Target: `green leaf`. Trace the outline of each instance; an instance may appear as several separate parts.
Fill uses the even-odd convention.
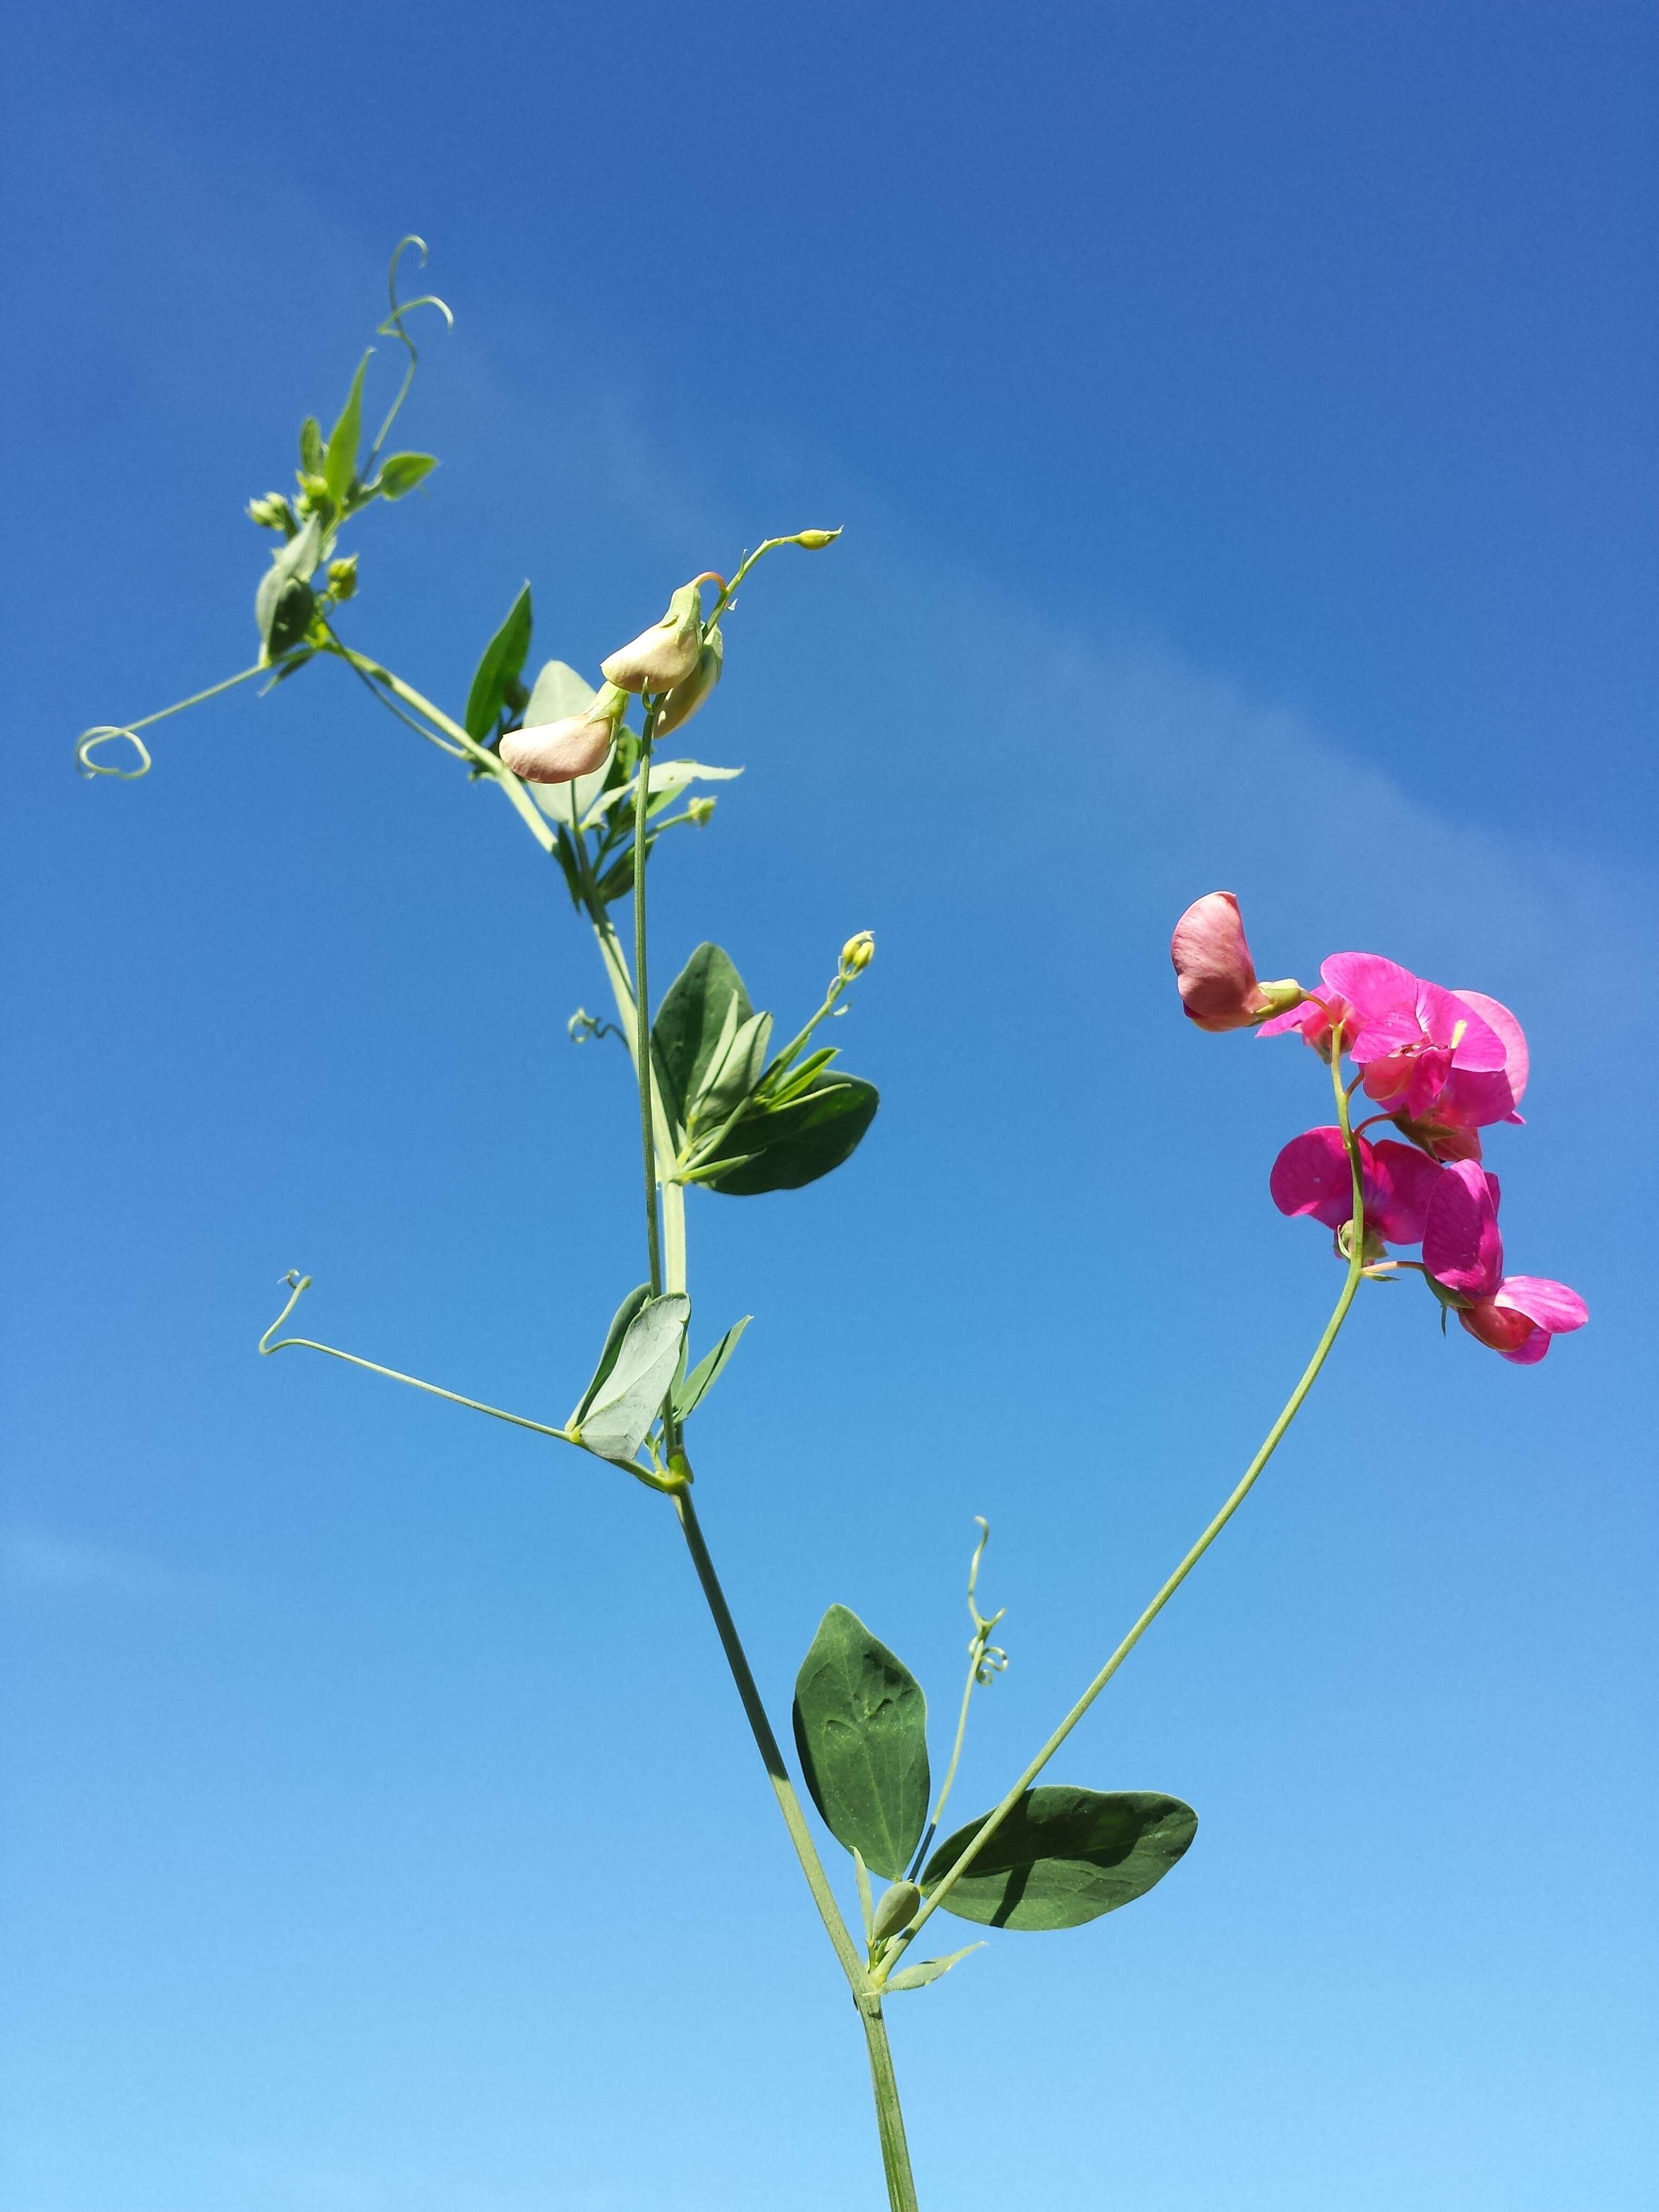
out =
[[[301,467],[306,474],[319,477],[324,471],[325,451],[320,426],[316,418],[308,416],[301,424],[299,437]]]
[[[318,565],[323,539],[320,520],[313,514],[297,534],[277,549],[256,591],[255,617],[266,659],[274,659],[302,640],[309,628],[314,602],[307,581]]]
[[[672,1394],[672,1410],[676,1419],[683,1420],[690,1415],[715,1382],[732,1353],[751,1316],[745,1316],[726,1331],[714,1347],[675,1389]]]
[[[780,1105],[750,1108],[739,1116],[714,1155],[715,1173],[700,1173],[698,1180],[728,1195],[752,1195],[805,1186],[838,1168],[860,1144],[877,1111],[879,1096],[874,1085],[835,1071],[814,1078],[803,1093]]]
[[[651,1296],[649,1283],[639,1285],[629,1293],[611,1319],[599,1361],[591,1380],[566,1425],[569,1427],[578,1427],[600,1388],[613,1370],[621,1346],[629,1324]]]
[[[507,686],[520,676],[529,651],[532,628],[532,589],[527,582],[521,587],[503,622],[486,647],[472,678],[463,718],[467,732],[480,744],[492,733],[505,701]]]
[[[660,1410],[678,1364],[690,1310],[690,1299],[681,1293],[646,1299],[626,1328],[610,1373],[599,1386],[579,1425],[582,1443],[600,1455],[619,1461],[631,1460]]]
[[[370,349],[358,366],[344,406],[328,439],[322,471],[327,489],[337,507],[343,506],[355,477],[361,436],[362,385]]]
[[[375,477],[374,489],[388,500],[397,501],[415,489],[439,464],[436,457],[416,453],[399,453],[386,458]]]
[[[595,690],[570,665],[556,659],[543,665],[520,718],[523,728],[541,726],[582,713],[597,696]],[[590,774],[568,783],[530,785],[531,794],[540,809],[551,818],[572,828],[581,820],[604,788],[615,752]]]
[[[888,1991],[902,1991],[922,1987],[940,1978],[971,1953],[984,1946],[982,1941],[969,1945],[941,1959],[929,1960],[900,1970],[890,1976],[884,1985]]]
[[[1136,1899],[1157,1884],[1188,1848],[1195,1832],[1198,1816],[1181,1800],[1153,1792],[1100,1792],[1046,1785],[1028,1790],[943,1902],[944,1909],[973,1922],[1017,1929],[1043,1930],[1075,1927]],[[921,1880],[925,1894],[936,1886],[965,1850],[986,1815],[962,1827],[933,1850]]]
[[[930,1783],[926,1735],[926,1699],[920,1686],[899,1660],[846,1607],[834,1606],[825,1614],[797,1678],[793,1716],[795,1737],[807,1786],[825,1823],[845,1848],[860,1851],[867,1867],[890,1881],[901,1879],[926,1824]]]
[[[698,946],[661,1001],[652,1030],[653,1058],[669,1110],[683,1127],[719,1049],[754,1012],[741,979],[730,958],[720,946],[707,941]]]
[[[687,760],[653,761],[647,784],[648,814],[654,815],[671,805],[694,781],[731,781],[744,773],[741,769],[720,768]],[[631,805],[637,783],[636,774],[603,794],[592,809],[584,827],[594,828],[601,818],[625,802]]]

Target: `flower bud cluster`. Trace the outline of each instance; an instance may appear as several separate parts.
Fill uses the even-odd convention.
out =
[[[1273,1202],[1288,1216],[1310,1216],[1334,1230],[1341,1257],[1351,1255],[1355,1163],[1360,1177],[1367,1266],[1414,1267],[1468,1333],[1516,1364],[1543,1358],[1553,1336],[1583,1326],[1589,1311],[1576,1291],[1547,1279],[1505,1275],[1498,1218],[1499,1184],[1481,1165],[1481,1129],[1503,1122],[1517,1123],[1530,1062],[1522,1025],[1505,1006],[1477,990],[1448,990],[1378,955],[1342,952],[1324,960],[1318,988],[1258,982],[1234,895],[1216,891],[1194,902],[1176,924],[1170,947],[1184,1012],[1202,1029],[1256,1027],[1261,1036],[1296,1031],[1327,1063],[1352,1060],[1353,1085],[1381,1109],[1361,1127],[1390,1121],[1404,1140],[1370,1141],[1333,1125],[1308,1130],[1281,1149],[1269,1179]],[[1382,1256],[1389,1245],[1422,1246],[1421,1262],[1389,1262]]]

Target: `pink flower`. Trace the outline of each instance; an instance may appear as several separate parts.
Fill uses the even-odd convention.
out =
[[[1413,1133],[1433,1130],[1432,1115],[1449,1086],[1454,1093],[1447,1131],[1467,1131],[1510,1114],[1518,1094],[1510,1071],[1517,1070],[1524,1087],[1525,1043],[1517,1023],[1494,1001],[1449,991],[1379,956],[1340,952],[1321,963],[1323,988],[1316,998],[1263,1024],[1261,1035],[1273,1035],[1295,1028],[1328,1060],[1333,1030],[1340,1023],[1342,1048],[1361,1069],[1364,1091]],[[1504,1035],[1481,1011],[1494,1008],[1504,1020]]]
[[[1234,893],[1217,890],[1196,901],[1180,918],[1172,934],[1170,951],[1184,1012],[1200,1027],[1212,1033],[1253,1026],[1276,1010],[1301,998],[1301,987],[1291,981],[1263,986],[1258,981]]]
[[[586,714],[564,718],[551,723],[509,732],[502,738],[499,749],[501,759],[513,772],[525,781],[550,784],[570,781],[599,768],[608,754],[615,738],[615,725],[609,718]]]
[[[1402,1133],[1438,1160],[1480,1159],[1481,1152],[1479,1128],[1498,1121],[1521,1122],[1516,1108],[1528,1084],[1529,1057],[1524,1034],[1513,1012],[1495,1000],[1475,991],[1458,990],[1453,996],[1473,1010],[1498,1037],[1505,1051],[1502,1069],[1480,1072],[1454,1065],[1437,1100],[1425,1114],[1416,1120],[1404,1114],[1395,1117]]]
[[[1363,1138],[1358,1139],[1366,1229],[1388,1243],[1413,1244],[1422,1240],[1430,1200],[1443,1170],[1413,1146],[1386,1139],[1374,1146]],[[1277,1158],[1270,1176],[1270,1191],[1277,1208],[1288,1216],[1310,1216],[1335,1231],[1348,1224],[1352,1217],[1352,1175],[1340,1130],[1332,1126],[1308,1130],[1285,1146]]]
[[[1497,1218],[1500,1196],[1498,1180],[1474,1162],[1463,1159],[1441,1170],[1430,1200],[1423,1241],[1424,1267],[1433,1282],[1454,1294],[1460,1322],[1470,1334],[1516,1364],[1534,1364],[1547,1354],[1552,1337],[1583,1327],[1589,1318],[1584,1301],[1566,1285],[1551,1279],[1503,1275],[1503,1245]]]

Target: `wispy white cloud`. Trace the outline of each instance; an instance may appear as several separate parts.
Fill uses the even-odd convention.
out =
[[[167,1567],[132,1555],[33,1529],[13,1528],[0,1531],[0,1577],[12,1589],[68,1599],[113,1600],[149,1606],[200,1602],[221,1594],[212,1578]]]

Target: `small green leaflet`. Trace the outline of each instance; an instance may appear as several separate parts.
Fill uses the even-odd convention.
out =
[[[579,1426],[599,1390],[613,1370],[628,1327],[651,1295],[649,1284],[641,1284],[629,1292],[617,1310],[610,1324],[598,1364],[590,1382],[566,1425],[572,1429]]]
[[[875,1087],[860,1079],[828,1069],[812,1078],[804,1091],[779,1105],[747,1108],[723,1139],[715,1160],[699,1170],[695,1179],[725,1194],[753,1195],[804,1186],[839,1168],[858,1146],[874,1117],[879,1101]]]
[[[672,1401],[675,1419],[686,1419],[701,1402],[723,1370],[752,1316],[745,1316],[726,1331],[717,1344],[674,1389]]]
[[[387,457],[383,462],[375,478],[373,489],[388,500],[398,501],[413,489],[439,465],[435,456],[414,453],[400,453]]]
[[[940,1978],[971,1953],[984,1946],[982,1939],[943,1958],[921,1961],[912,1966],[902,1968],[889,1978],[884,1986],[890,1991],[902,1991],[922,1987]]]
[[[532,627],[532,589],[526,581],[519,592],[503,622],[486,647],[472,678],[463,718],[467,732],[477,742],[483,742],[493,732],[505,701],[507,687],[520,677],[530,647]]]
[[[321,476],[324,468],[325,451],[320,426],[315,417],[307,416],[301,424],[299,437],[299,449],[301,470],[313,476]]]
[[[578,1424],[581,1443],[603,1456],[618,1461],[631,1461],[659,1412],[679,1363],[691,1301],[683,1294],[674,1293],[646,1300],[626,1327],[611,1370],[593,1395],[586,1413]]]
[[[899,1881],[921,1838],[927,1819],[930,1779],[926,1741],[926,1698],[913,1675],[848,1607],[835,1605],[826,1613],[798,1675],[793,1714],[795,1738],[809,1791],[826,1824],[843,1847],[860,1852],[867,1868],[890,1881]]]
[[[1195,1833],[1198,1816],[1182,1801],[1152,1791],[1103,1793],[1059,1786],[1042,1786],[1026,1791],[968,1871],[942,1900],[944,1909],[971,1921],[1017,1929],[1048,1930],[1078,1926],[1134,1900],[1155,1886],[1187,1850]],[[924,1893],[930,1893],[963,1852],[986,1816],[962,1826],[933,1850],[921,1879]]]
[[[697,947],[661,1001],[652,1030],[653,1051],[668,1109],[683,1129],[718,1051],[754,1012],[737,969],[720,946],[707,941]]]
[[[330,496],[337,507],[343,506],[355,477],[361,436],[362,384],[372,348],[364,356],[356,370],[343,409],[329,436],[322,471]]]

